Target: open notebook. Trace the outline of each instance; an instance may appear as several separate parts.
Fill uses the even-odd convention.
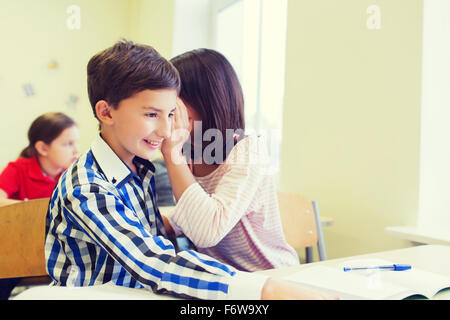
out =
[[[403,299],[417,295],[430,298],[443,289],[450,288],[450,277],[422,270],[412,267],[412,269],[403,271],[392,271],[370,270],[343,272],[343,267],[354,267],[388,265],[392,265],[393,262],[377,259],[366,259],[364,260],[358,260],[348,261],[336,267],[313,266],[285,277],[285,279],[297,282],[305,286],[345,299],[367,299],[376,300]]]

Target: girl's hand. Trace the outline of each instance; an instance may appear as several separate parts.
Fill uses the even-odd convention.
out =
[[[175,162],[182,160],[182,148],[184,143],[188,140],[190,136],[190,132],[189,130],[190,126],[188,113],[186,107],[179,97],[177,100],[177,106],[175,110],[173,122],[172,123],[171,136],[163,141],[161,148],[161,151],[166,161],[169,160]]]

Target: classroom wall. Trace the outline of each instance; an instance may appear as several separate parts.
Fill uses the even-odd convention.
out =
[[[172,46],[174,18],[174,0],[132,0],[130,4],[131,8],[130,15],[131,36],[134,41],[150,45],[156,48],[161,55],[168,59],[172,58]]]
[[[334,225],[324,230],[329,258],[346,256],[404,247],[410,244],[386,235],[383,230],[386,226],[415,224],[418,207],[421,69],[422,2],[418,0],[326,0],[302,1],[290,0],[288,10],[286,77],[282,155],[281,190],[300,193],[318,201],[322,216],[334,217]],[[371,5],[377,5],[381,10],[381,29],[367,29],[367,19],[374,16],[365,11]]]
[[[32,121],[40,114],[51,111],[62,111],[73,117],[78,122],[80,129],[80,148],[83,152],[88,149],[97,131],[97,122],[93,117],[87,94],[86,77],[86,66],[92,55],[104,49],[124,37],[134,41],[153,45],[165,56],[170,57],[172,49],[172,32],[173,0],[145,0],[23,0],[0,0],[0,26],[2,43],[0,55],[0,95],[1,99],[0,112],[0,170],[10,161],[15,159],[23,148],[28,144],[26,133]],[[80,7],[80,29],[69,29],[66,22],[73,17],[73,12],[66,13],[71,4]],[[26,96],[22,85],[28,83],[32,84],[34,91],[34,96]],[[50,69],[46,66],[50,60],[55,60],[59,65],[57,69]],[[78,97],[78,102],[74,104],[67,103],[71,95]]]

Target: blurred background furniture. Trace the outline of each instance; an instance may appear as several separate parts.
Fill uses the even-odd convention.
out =
[[[321,219],[317,202],[308,199],[298,194],[282,192],[278,192],[278,200],[283,228],[286,239],[289,244],[296,249],[305,248],[306,254],[306,263],[313,262],[313,257],[312,250],[314,246],[317,246],[320,261],[327,259],[324,237],[323,236]],[[330,219],[327,219],[326,223],[330,223]]]

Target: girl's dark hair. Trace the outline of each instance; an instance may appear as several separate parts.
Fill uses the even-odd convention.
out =
[[[101,100],[107,101],[113,108],[117,108],[120,101],[126,99],[143,90],[175,89],[178,93],[180,82],[177,70],[151,46],[135,44],[124,39],[116,43],[116,44],[93,56],[88,63],[87,68],[87,82],[89,99],[95,116],[96,116],[95,107],[96,103]]]
[[[224,158],[226,158],[231,148],[226,148],[230,143],[233,144],[244,137],[245,124],[244,113],[244,101],[242,89],[237,76],[229,61],[219,52],[209,49],[199,49],[187,52],[171,59],[172,64],[176,67],[180,75],[181,83],[180,98],[197,112],[202,120],[202,136],[205,131],[212,128],[217,129],[221,131],[224,143]],[[232,129],[237,133],[241,133],[236,140],[230,142],[226,134],[226,129]]]
[[[28,135],[29,145],[20,153],[20,157],[27,158],[31,158],[37,155],[37,150],[36,152],[35,147],[36,142],[41,141],[47,144],[51,144],[51,142],[55,139],[66,129],[76,125],[75,121],[71,118],[63,113],[57,112],[51,112],[42,115],[35,119],[30,126],[28,131]]]

